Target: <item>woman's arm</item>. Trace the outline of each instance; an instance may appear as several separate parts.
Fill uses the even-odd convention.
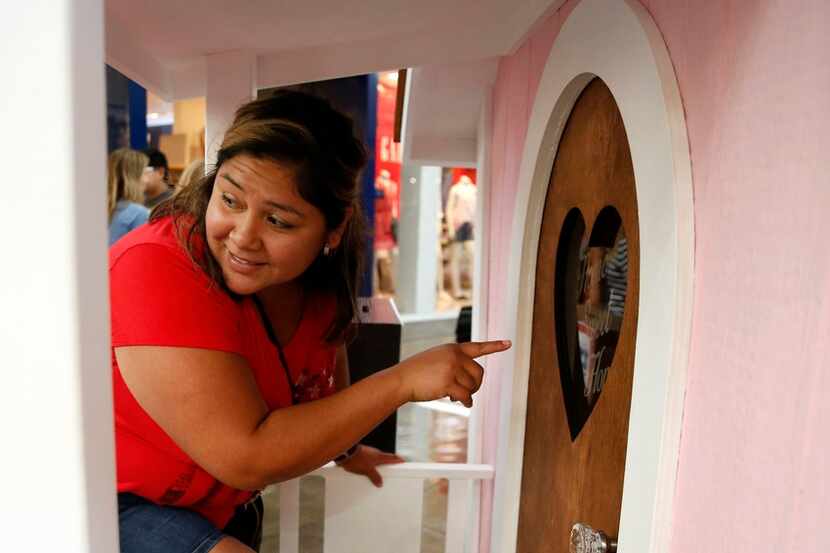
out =
[[[147,346],[119,347],[115,352],[122,376],[138,402],[192,459],[220,481],[239,489],[259,489],[271,483],[297,477],[324,464],[356,442],[403,403],[448,397],[470,406],[472,394],[479,388],[484,373],[473,357],[507,349],[510,343],[490,342],[440,346],[414,356],[399,364],[366,378],[327,398],[269,412],[245,360],[239,355],[201,349]]]
[[[365,476],[376,486],[380,488],[383,484],[383,479],[377,469],[381,465],[401,463],[406,461],[393,453],[386,452],[363,444],[355,444],[349,448],[351,453],[346,459],[336,461],[346,471],[356,474]],[[350,385],[350,377],[347,350],[345,346],[341,346],[337,349],[335,369],[335,385],[337,390],[342,390]]]

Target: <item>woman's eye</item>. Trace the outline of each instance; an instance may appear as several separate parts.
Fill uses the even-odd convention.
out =
[[[277,217],[272,215],[267,218],[268,223],[273,226],[282,229],[288,229],[293,228],[293,225],[289,224]]]
[[[232,208],[236,207],[236,203],[235,199],[223,193],[221,197],[224,204],[229,207]]]

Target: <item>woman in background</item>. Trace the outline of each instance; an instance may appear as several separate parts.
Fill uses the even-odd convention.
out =
[[[146,155],[137,151],[123,148],[114,151],[110,154],[108,162],[108,209],[109,231],[109,246],[113,244],[124,235],[147,221],[150,211],[142,205],[144,194],[142,182],[143,172],[149,161]]]
[[[205,164],[203,159],[196,159],[189,164],[182,173],[176,184],[175,189],[176,193],[192,184],[201,180],[205,175]]]

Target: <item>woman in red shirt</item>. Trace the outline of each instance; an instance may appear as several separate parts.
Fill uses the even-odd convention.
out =
[[[257,491],[272,483],[296,478],[338,457],[345,469],[364,474],[379,484],[376,466],[398,458],[354,444],[403,403],[449,397],[470,406],[483,374],[474,357],[507,349],[509,342],[493,342],[446,345],[424,352],[348,387],[343,340],[354,315],[365,224],[360,210],[358,177],[367,157],[349,119],[318,98],[288,91],[241,106],[219,150],[215,171],[156,208],[149,224],[119,241],[110,251],[113,370],[121,549],[123,553],[216,553],[251,552],[256,540],[238,534],[236,522]]]

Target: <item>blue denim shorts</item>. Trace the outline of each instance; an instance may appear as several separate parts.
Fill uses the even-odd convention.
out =
[[[158,505],[132,493],[118,493],[120,548],[121,553],[208,553],[225,535],[210,522],[196,512],[181,508]]]

